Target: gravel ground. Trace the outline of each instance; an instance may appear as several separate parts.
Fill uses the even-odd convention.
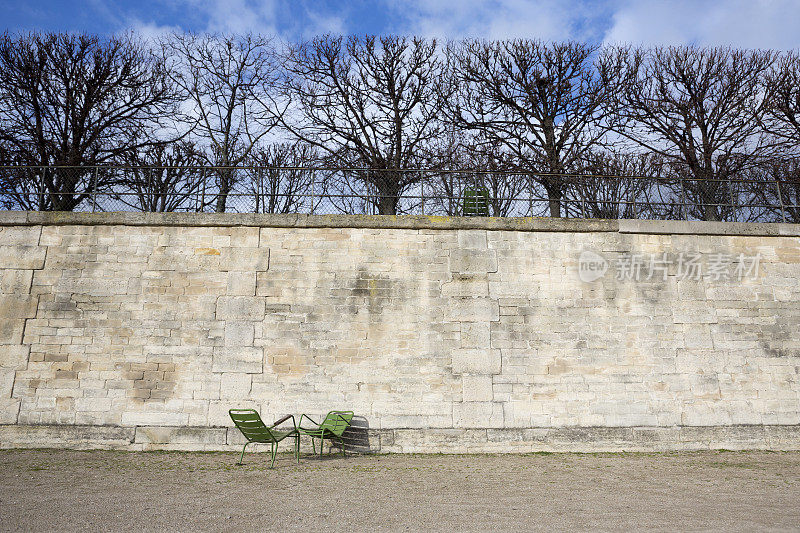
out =
[[[424,455],[400,455],[303,457],[299,466],[288,453],[280,455],[274,469],[268,469],[268,454],[247,454],[244,466],[236,466],[234,453],[128,452],[52,450],[0,450],[0,530],[226,530],[405,531],[568,530],[579,529],[606,530],[654,529],[669,530],[800,530],[800,452],[717,452],[644,454]]]

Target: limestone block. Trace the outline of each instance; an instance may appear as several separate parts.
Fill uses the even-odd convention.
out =
[[[458,428],[499,428],[503,427],[503,409],[501,403],[493,402],[466,402],[462,403],[454,403],[453,410],[454,426]]]
[[[212,372],[241,372],[254,374],[263,373],[263,361],[264,353],[263,348],[257,347],[232,347],[215,347],[214,350],[212,366]]]
[[[20,319],[8,319],[0,317],[0,345],[10,345],[19,344],[22,342],[22,338],[24,327],[24,320]]]
[[[0,345],[0,368],[15,370],[24,370],[27,365],[29,355],[30,347],[26,345]]]
[[[673,321],[676,324],[695,324],[702,323],[709,324],[718,322],[718,318],[716,313],[716,309],[712,306],[706,305],[688,305],[685,303],[682,305],[677,305],[672,309]]]
[[[686,326],[684,338],[684,344],[687,349],[714,349],[714,343],[708,325],[704,324],[698,324],[692,325],[690,324]]]
[[[4,319],[16,319],[32,318],[36,316],[38,301],[38,297],[32,296],[25,296],[4,294],[0,296],[0,316]]]
[[[157,444],[161,445],[168,444],[191,444],[195,450],[200,446],[207,445],[222,445],[226,444],[227,436],[227,428],[176,427],[151,427],[136,427],[134,441],[137,444]]]
[[[0,245],[38,245],[42,227],[40,226],[0,226]]]
[[[251,347],[254,343],[254,335],[255,325],[251,322],[232,322],[230,321],[225,324],[224,345],[227,347]]]
[[[4,368],[0,367],[0,398],[11,398],[15,377],[16,371],[12,369]]]
[[[491,402],[493,398],[492,377],[485,375],[464,375],[462,378],[462,398],[464,402]]]
[[[0,424],[16,424],[18,420],[18,416],[20,409],[21,400],[3,397],[0,397]]]
[[[483,249],[487,248],[487,234],[486,230],[457,230],[458,238],[458,244],[459,248],[470,248]]]
[[[187,424],[189,414],[178,412],[160,412],[138,411],[126,411],[122,413],[121,422],[123,426],[182,426]]]
[[[255,296],[256,282],[256,271],[228,271],[227,295],[232,296]]]
[[[497,259],[495,250],[453,249],[450,253],[449,263],[451,272],[458,273],[485,273],[497,271]]]
[[[223,400],[245,400],[249,398],[251,390],[252,380],[252,375],[240,372],[227,372],[222,374],[221,381],[221,391],[220,398]]]
[[[216,316],[217,320],[246,320],[259,321],[264,319],[265,311],[265,300],[260,297],[234,296],[223,296],[217,299]]]
[[[490,322],[461,322],[461,348],[490,349]]]
[[[74,405],[76,411],[102,412],[111,410],[113,403],[111,398],[97,397],[84,397],[75,399]]]
[[[0,269],[43,269],[46,253],[46,248],[33,245],[5,245],[0,241]]]
[[[32,270],[8,269],[4,269],[0,271],[0,294],[16,294],[21,295],[30,293],[31,283],[33,272]]]
[[[501,354],[500,350],[488,349],[457,349],[452,352],[452,364],[453,372],[457,374],[469,373],[470,374],[499,374],[501,370]]]
[[[270,248],[260,247],[238,247],[234,248],[225,248],[220,258],[220,267],[222,270],[235,271],[247,271],[252,272],[269,270],[270,252]]]
[[[706,291],[704,281],[685,278],[687,279],[679,279],[675,282],[675,286],[678,298],[681,300],[706,300]]]
[[[489,297],[489,283],[485,274],[467,275],[469,274],[454,274],[451,280],[447,281],[442,284],[442,296],[447,297],[464,297],[466,298]]]
[[[447,303],[445,319],[451,321],[461,321],[474,322],[487,321],[499,321],[499,305],[497,301],[486,298],[450,298]]]

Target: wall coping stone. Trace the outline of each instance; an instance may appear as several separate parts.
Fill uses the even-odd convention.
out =
[[[0,226],[44,225],[48,226],[71,225],[169,226],[218,227],[334,228],[457,230],[470,229],[500,231],[585,233],[590,232],[609,232],[651,234],[757,236],[800,236],[800,224],[686,221],[576,219],[564,219],[541,217],[456,217],[413,215],[340,215],[205,213],[176,213],[111,212],[97,213],[70,212],[0,211]]]

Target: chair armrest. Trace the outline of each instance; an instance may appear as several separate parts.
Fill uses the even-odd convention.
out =
[[[301,414],[301,415],[298,427],[301,429],[317,429],[320,425],[317,423],[307,415],[305,414]],[[302,423],[304,418],[308,419],[308,420],[317,427],[314,428],[304,428],[302,427]]]
[[[288,414],[273,423],[270,427],[273,428],[277,426],[290,419],[292,419],[294,428],[297,429],[297,424],[294,418],[294,415],[290,414]]]

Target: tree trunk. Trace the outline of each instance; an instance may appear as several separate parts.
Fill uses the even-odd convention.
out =
[[[400,185],[398,177],[392,172],[377,172],[377,178],[375,181],[379,196],[378,201],[378,212],[382,215],[396,215],[399,198]]]

